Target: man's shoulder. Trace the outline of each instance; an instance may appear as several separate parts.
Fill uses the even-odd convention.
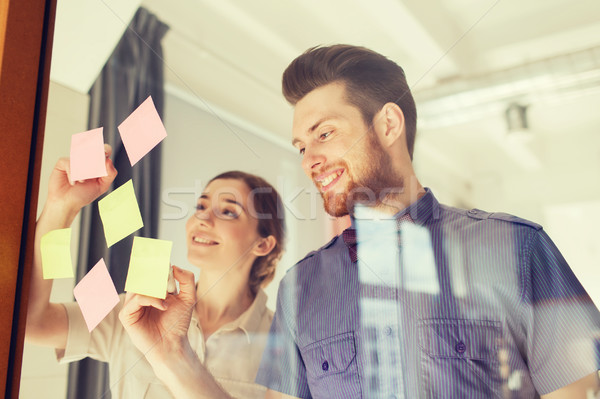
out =
[[[296,267],[310,260],[310,259],[315,257],[321,253],[329,249],[335,244],[339,237],[340,236],[334,236],[331,240],[324,245],[319,248],[308,253],[293,266]]]
[[[296,281],[303,276],[313,274],[316,268],[320,268],[321,264],[321,256],[325,253],[331,250],[341,236],[336,236],[318,249],[309,252],[286,271],[286,275],[284,276],[284,280],[293,279]]]
[[[442,210],[449,216],[462,219],[465,224],[469,224],[482,222],[507,223],[517,226],[526,226],[535,230],[541,230],[542,226],[534,222],[508,213],[500,212],[490,212],[475,208],[469,209],[461,209],[445,205],[441,205]]]

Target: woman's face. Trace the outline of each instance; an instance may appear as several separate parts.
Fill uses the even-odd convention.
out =
[[[258,223],[255,212],[249,208],[252,202],[250,190],[244,181],[233,179],[217,179],[208,184],[198,200],[195,214],[188,219],[186,226],[186,235],[188,250],[188,260],[196,266],[210,269],[214,267],[220,270],[227,270],[231,268],[250,268],[256,256],[256,247],[261,240],[257,230]]]

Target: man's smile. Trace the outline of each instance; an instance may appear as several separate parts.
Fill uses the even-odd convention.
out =
[[[331,188],[338,181],[345,170],[342,168],[333,171],[324,173],[315,178],[314,179],[318,186],[320,187],[321,191],[325,191]]]

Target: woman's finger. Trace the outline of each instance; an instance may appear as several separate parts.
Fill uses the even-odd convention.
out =
[[[57,162],[55,166],[55,169],[59,170],[65,173],[67,177],[69,184],[73,186],[76,183],[71,179],[70,168],[70,159],[65,157],[61,157]]]
[[[183,269],[173,265],[173,273],[175,278],[179,283],[180,293],[193,294],[195,293],[195,279],[194,275],[191,271]]]
[[[167,308],[166,302],[163,299],[151,297],[139,294],[132,293],[127,293],[124,305],[122,309],[122,312],[129,314],[135,313],[140,309],[144,307],[152,307],[162,311],[166,310]]]
[[[105,161],[107,173],[107,176],[100,178],[106,182],[110,183],[114,180],[118,173],[111,159],[107,157]]]
[[[177,287],[173,272],[173,266],[170,266],[168,279],[167,284],[167,293],[170,294],[177,294]]]

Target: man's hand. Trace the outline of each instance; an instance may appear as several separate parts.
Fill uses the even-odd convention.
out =
[[[126,295],[125,303],[119,314],[120,320],[135,346],[147,357],[149,361],[156,360],[162,361],[167,357],[189,345],[187,334],[191,320],[192,311],[196,303],[196,294],[193,273],[173,266],[174,277],[179,283],[181,291],[177,294],[168,294],[165,300],[132,293]]]

